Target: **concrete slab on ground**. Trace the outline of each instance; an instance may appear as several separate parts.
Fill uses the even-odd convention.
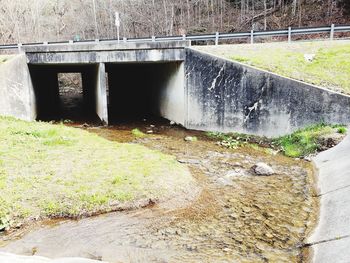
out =
[[[349,255],[349,251],[350,237],[346,238],[330,241],[318,244],[312,246],[314,251],[314,256],[313,261],[319,263],[349,263],[350,258]]]
[[[320,213],[318,225],[308,241],[313,249],[313,262],[332,262],[336,263],[341,262],[350,262],[350,184],[350,135],[348,134],[344,140],[339,145],[316,156],[313,160],[319,172],[318,177],[318,181],[320,204]]]

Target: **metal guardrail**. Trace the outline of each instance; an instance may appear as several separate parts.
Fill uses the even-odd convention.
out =
[[[334,40],[334,33],[343,32],[350,32],[350,25],[336,25],[332,24],[331,26],[304,28],[293,28],[289,27],[289,29],[268,31],[257,31],[230,33],[221,33],[217,32],[213,34],[193,35],[171,36],[155,36],[143,38],[124,38],[118,41],[117,39],[105,39],[87,40],[75,41],[71,40],[67,41],[61,41],[37,43],[14,44],[0,45],[0,50],[9,49],[15,49],[27,46],[35,46],[69,44],[76,44],[74,43],[86,44],[99,42],[108,43],[138,43],[153,42],[176,41],[214,41],[217,46],[220,40],[225,40],[242,38],[246,38],[250,39],[250,43],[254,43],[254,37],[265,37],[288,36],[288,42],[292,42],[292,36],[299,35],[307,35],[324,33],[328,33],[330,40]]]

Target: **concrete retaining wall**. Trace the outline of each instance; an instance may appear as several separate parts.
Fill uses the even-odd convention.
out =
[[[324,121],[330,123],[350,123],[350,97],[287,78],[282,77],[271,73],[187,48],[185,69],[186,81],[187,107],[187,120],[185,126],[192,129],[228,132],[233,131],[272,137],[290,133],[299,128]]]
[[[27,120],[34,120],[36,117],[36,112],[35,97],[33,87],[30,76],[27,64],[26,57],[23,53],[12,58],[8,61],[4,63],[0,64],[0,115],[8,116],[12,116],[20,119]]]
[[[318,225],[313,234],[308,241],[312,244],[313,252],[313,262],[318,263],[329,263],[327,262],[345,263],[349,262],[350,258],[350,168],[350,135],[349,135],[338,145],[331,149],[321,153],[313,160],[318,170],[318,181],[319,193],[318,197],[320,200],[320,213]]]

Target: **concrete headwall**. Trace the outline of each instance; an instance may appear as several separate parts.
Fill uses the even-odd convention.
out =
[[[193,129],[227,132],[233,131],[273,137],[289,133],[301,127],[320,122],[341,123],[345,124],[350,123],[350,97],[267,72],[188,48],[186,52],[186,64],[185,68],[187,105],[187,119],[185,127]]]
[[[27,46],[22,48],[26,52],[29,63],[34,64],[61,64],[74,63],[78,64],[103,63],[152,62],[166,62],[183,61],[185,58],[185,52],[184,48],[189,45],[187,41],[174,41],[176,42],[128,43],[122,43],[118,44],[112,43],[80,44],[77,43],[68,45],[51,45],[31,47]]]
[[[34,120],[36,117],[36,108],[35,97],[33,87],[30,76],[26,58],[26,57],[23,53],[12,58],[8,61],[4,63],[0,64],[0,115],[8,116],[12,116],[20,119],[27,120]]]

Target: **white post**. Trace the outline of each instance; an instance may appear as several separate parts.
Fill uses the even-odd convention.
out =
[[[125,37],[123,37],[123,42],[126,43],[127,43],[127,38]]]
[[[292,41],[292,32],[291,27],[288,27],[288,43],[291,43]]]
[[[186,39],[186,35],[184,35],[186,34],[182,35],[182,40],[185,41]]]
[[[73,44],[74,43],[73,40],[69,40],[69,44]]]
[[[18,47],[19,52],[21,52],[22,48],[22,43],[18,43],[17,47]]]
[[[119,12],[115,12],[115,23],[117,30],[117,39],[119,45],[120,42],[120,16]]]
[[[120,39],[120,34],[119,27],[117,27],[117,39],[119,45]]]
[[[216,32],[215,37],[215,45],[217,46],[219,43],[219,32]]]
[[[253,44],[254,42],[254,30],[251,30],[250,39],[250,43]]]
[[[335,26],[333,23],[331,26],[330,39],[332,42],[334,38],[334,30]]]
[[[152,42],[155,42],[156,41],[156,37],[154,36],[152,36]]]

